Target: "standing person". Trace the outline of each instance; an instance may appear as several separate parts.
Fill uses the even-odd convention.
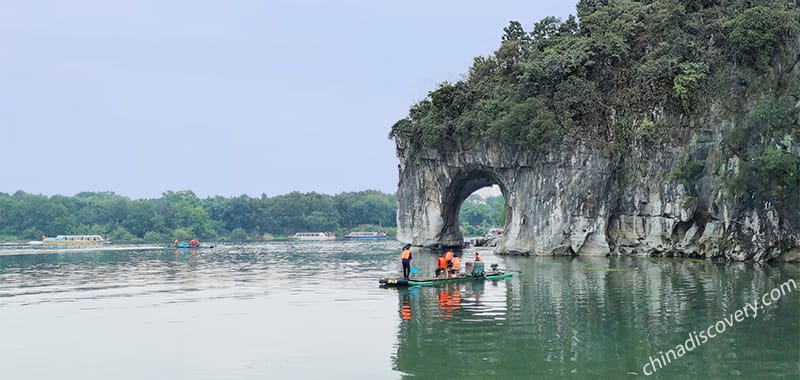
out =
[[[410,273],[410,263],[412,259],[411,246],[410,244],[406,244],[403,248],[401,255],[401,259],[403,270],[403,275],[406,280],[409,279]]]
[[[477,262],[481,262],[483,261],[478,252],[476,250],[475,255],[475,260],[473,261]]]

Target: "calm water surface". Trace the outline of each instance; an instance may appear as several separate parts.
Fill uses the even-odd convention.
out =
[[[0,250],[0,376],[5,379],[393,379],[413,377],[421,379],[472,378],[523,379],[548,378],[646,378],[643,366],[678,345],[791,279],[800,283],[800,265],[720,264],[700,261],[621,258],[498,257],[484,252],[485,260],[516,272],[510,281],[467,283],[436,288],[384,289],[377,286],[377,278],[398,275],[400,242],[392,241],[366,242],[327,242],[220,245],[213,249],[189,250],[160,249],[110,250],[35,253]],[[800,287],[747,318],[655,371],[651,378],[800,378]],[[413,264],[423,273],[433,273],[434,253],[415,251]]]

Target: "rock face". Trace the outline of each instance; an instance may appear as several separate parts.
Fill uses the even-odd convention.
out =
[[[548,153],[535,153],[489,143],[467,149],[414,149],[401,140],[396,140],[400,176],[398,192],[398,239],[423,247],[461,246],[464,240],[458,228],[458,211],[464,200],[477,189],[495,184],[500,187],[506,203],[506,233],[496,247],[496,254],[618,255],[674,256],[764,261],[775,259],[796,260],[800,251],[800,233],[783,221],[784,215],[769,203],[746,207],[727,197],[723,185],[724,178],[738,169],[738,158],[722,159],[719,149],[724,129],[694,132],[685,145],[656,151],[634,147],[623,153],[609,153],[588,143],[560,147]],[[686,157],[705,163],[701,177],[691,181],[673,179],[672,175]]]
[[[477,189],[495,184],[499,186],[505,199],[506,213],[505,233],[496,246],[496,254],[569,255],[633,255],[711,258],[741,261],[800,261],[800,192],[786,192],[770,197],[732,190],[729,183],[751,163],[741,161],[749,152],[726,149],[725,139],[747,129],[746,113],[763,93],[782,91],[796,101],[800,80],[800,42],[798,38],[784,58],[775,58],[768,75],[749,80],[744,76],[721,87],[692,115],[666,115],[663,108],[653,104],[652,113],[643,118],[680,126],[667,131],[670,135],[655,143],[639,137],[624,139],[611,136],[607,140],[632,141],[631,146],[620,147],[606,141],[563,142],[546,147],[512,147],[489,141],[465,148],[456,143],[436,149],[417,147],[395,135],[399,167],[398,210],[398,239],[423,247],[462,246],[463,240],[458,225],[458,212],[463,201]],[[785,134],[742,135],[744,146],[778,149],[800,157],[800,118],[785,121]],[[611,108],[609,124],[620,122]],[[780,206],[758,199],[780,199]],[[800,109],[799,102],[783,106]],[[695,164],[690,170],[684,170],[687,162]]]

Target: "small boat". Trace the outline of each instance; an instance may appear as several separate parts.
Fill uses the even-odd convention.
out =
[[[383,239],[387,237],[387,232],[367,231],[354,231],[356,232],[351,232],[346,235],[345,234],[345,238],[350,239]]]
[[[48,237],[44,236],[41,244],[47,246],[53,245],[66,246],[84,246],[104,244],[110,244],[110,239],[105,239],[100,235],[58,235],[55,237]]]
[[[402,287],[425,286],[434,286],[460,282],[488,280],[499,280],[512,277],[512,273],[500,271],[497,264],[491,264],[491,272],[484,272],[484,264],[480,262],[473,265],[470,274],[464,274],[452,277],[416,278],[404,279],[406,278],[382,278],[378,280],[381,287]]]
[[[332,232],[299,232],[294,235],[291,238],[295,240],[312,241],[319,241],[336,240],[336,235]]]
[[[175,243],[175,247],[178,248],[198,248],[200,247],[200,243],[198,240],[194,239],[188,242],[184,242],[176,241]]]
[[[494,272],[487,272],[482,275],[475,276],[473,275],[462,275],[446,278],[447,277],[429,278],[412,278],[408,279],[402,278],[383,278],[379,279],[379,285],[383,287],[403,287],[426,286],[433,286],[470,281],[493,280],[499,280],[512,277],[512,273],[498,271]]]

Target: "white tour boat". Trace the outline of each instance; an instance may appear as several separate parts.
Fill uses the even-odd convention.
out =
[[[297,240],[307,240],[311,241],[330,240],[336,240],[336,235],[332,232],[299,232],[292,236],[292,239]]]
[[[55,245],[64,246],[70,246],[74,245],[79,246],[86,246],[104,244],[109,244],[111,239],[105,239],[100,235],[58,235],[55,237],[44,237],[41,244],[47,246]]]
[[[350,239],[383,239],[387,237],[387,232],[365,231],[354,231],[356,232],[351,232],[346,235],[345,234],[345,238]]]

